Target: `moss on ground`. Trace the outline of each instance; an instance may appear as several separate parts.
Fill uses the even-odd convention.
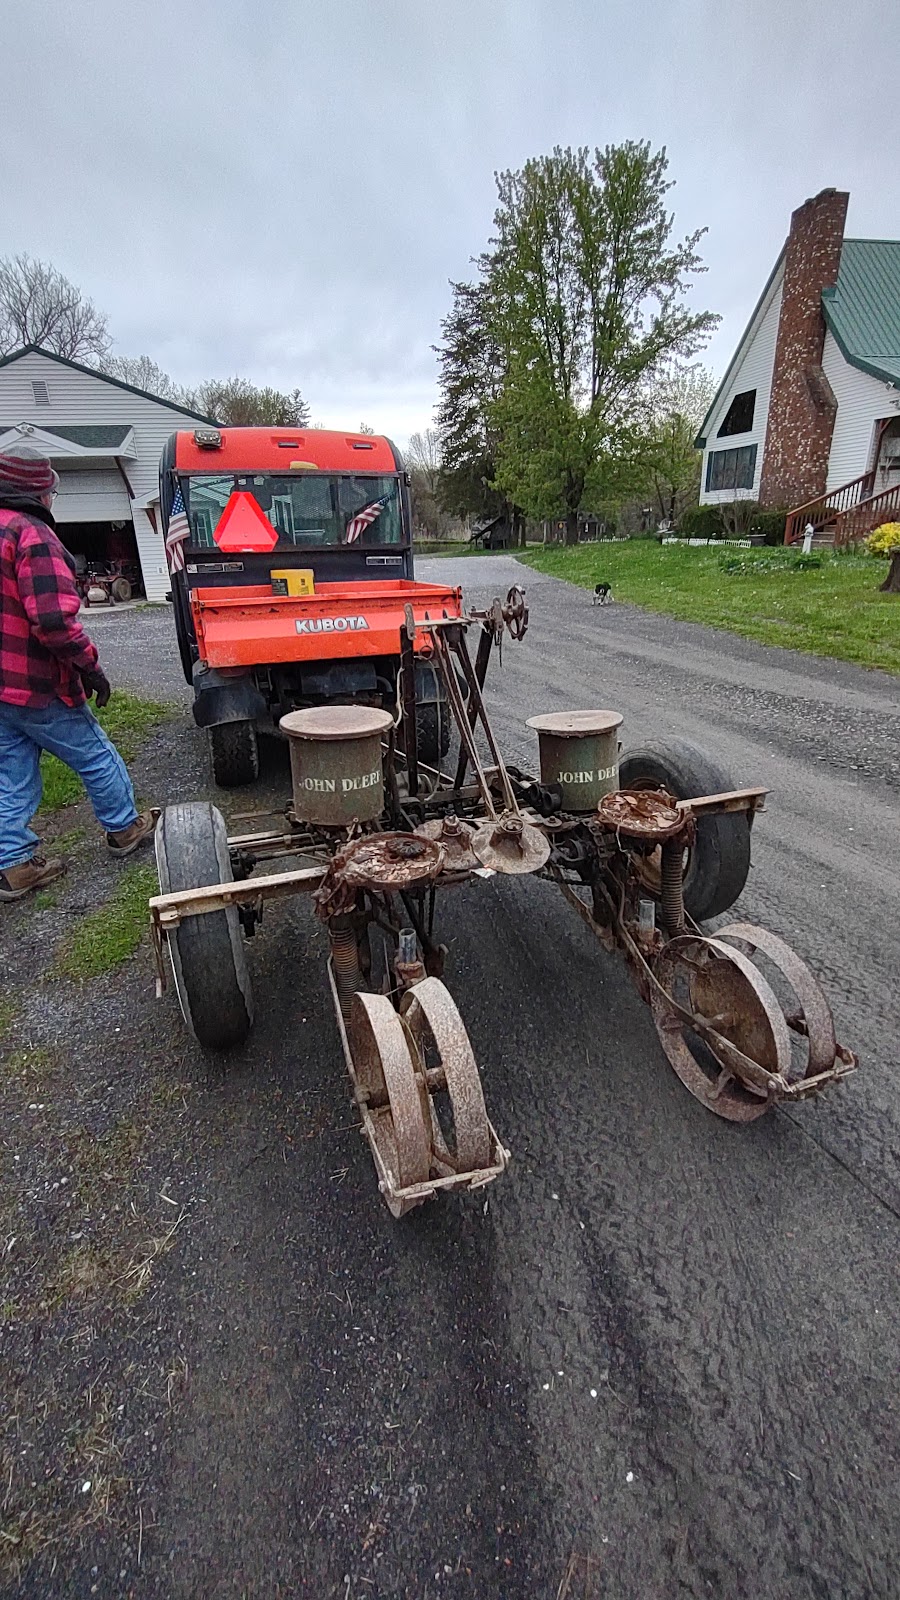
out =
[[[83,918],[65,942],[58,957],[58,968],[63,975],[79,981],[90,979],[112,970],[133,954],[149,926],[148,901],[158,888],[155,868],[148,864],[136,865],[124,870],[112,898],[103,906]]]
[[[64,855],[73,850],[87,837],[88,829],[84,826],[78,825],[54,837],[47,842],[55,853],[60,853]]]
[[[6,1053],[0,1060],[0,1078],[12,1079],[18,1078],[37,1083],[43,1082],[56,1064],[57,1059],[53,1051],[43,1047],[23,1047]]]
[[[11,996],[0,994],[0,1041],[7,1034],[18,1014],[19,1010],[18,1003]]]

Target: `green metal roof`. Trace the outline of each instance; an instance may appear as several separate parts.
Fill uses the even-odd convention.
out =
[[[900,385],[900,241],[844,239],[837,285],[822,292],[822,306],[826,322],[846,360],[851,364],[886,382]]]
[[[822,291],[821,299],[824,317],[846,361],[882,381],[900,386],[900,241],[844,239],[837,284]],[[705,449],[707,426],[729,381],[784,256],[783,248],[693,443],[697,449]]]

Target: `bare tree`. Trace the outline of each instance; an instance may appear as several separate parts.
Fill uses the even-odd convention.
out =
[[[412,434],[409,439],[405,453],[406,463],[410,470],[420,475],[432,495],[436,495],[442,466],[442,451],[440,434],[435,428],[430,428]]]
[[[212,380],[200,385],[196,393],[197,409],[226,426],[270,426],[305,427],[309,420],[309,409],[298,388],[288,394],[268,387],[259,388],[247,380],[236,376],[227,380]]]
[[[674,363],[659,373],[652,374],[646,387],[646,418],[642,448],[647,476],[646,494],[656,500],[659,516],[674,523],[686,506],[698,502],[702,454],[695,447],[695,438],[715,392],[716,384],[710,373],[698,364],[687,365]]]
[[[65,358],[98,363],[108,354],[110,343],[105,315],[51,264],[21,254],[0,259],[0,354],[5,354],[32,343]]]
[[[100,362],[100,371],[135,388],[196,410],[196,397],[193,392],[178,385],[153,359],[146,355],[135,357],[119,355],[108,355]]]

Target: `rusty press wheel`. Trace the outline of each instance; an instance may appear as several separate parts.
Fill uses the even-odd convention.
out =
[[[716,931],[716,940],[738,941],[748,945],[754,953],[761,952],[787,981],[797,1002],[797,1010],[785,1017],[798,1042],[806,1041],[805,1060],[796,1076],[811,1078],[830,1071],[840,1053],[836,1039],[833,1017],[824,993],[805,962],[780,938],[767,930],[748,923],[734,923]]]
[[[765,1090],[740,1079],[730,1063],[716,1055],[714,1044],[700,1037],[666,998],[705,1022],[750,1060],[769,1072],[788,1078],[791,1068],[791,1041],[784,1013],[770,985],[748,957],[716,940],[688,934],[668,942],[656,960],[653,971],[665,994],[654,987],[651,991],[651,1009],[662,1046],[673,1068],[688,1090],[710,1110],[729,1121],[750,1122],[767,1112],[773,1102]]]
[[[452,1113],[452,1128],[442,1126],[432,1100],[430,1107],[431,1135],[434,1152],[440,1165],[459,1173],[480,1171],[491,1163],[491,1138],[480,1077],[470,1042],[460,1014],[448,990],[440,980],[429,977],[412,987],[402,1001],[400,1016],[421,1078],[433,1092],[446,1089]]]
[[[417,1081],[407,1036],[396,1012],[386,996],[357,991],[351,1002],[348,1042],[360,1089],[365,1093],[374,1126],[374,1143],[395,1190],[428,1180],[431,1160],[430,1113],[424,1087]],[[393,1216],[398,1217],[418,1202],[394,1199],[388,1190],[384,1196]]]

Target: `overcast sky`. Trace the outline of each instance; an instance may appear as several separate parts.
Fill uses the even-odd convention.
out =
[[[677,231],[708,227],[696,302],[724,316],[706,359],[721,374],[783,240],[792,208],[826,185],[850,189],[849,236],[900,238],[900,0],[438,0],[15,0],[0,0],[0,254],[25,251],[52,261],[106,310],[119,353],[150,355],[182,383],[236,372],[287,389],[298,384],[325,426],[367,423],[400,439],[429,422],[437,390],[433,345],[449,300],[448,279],[462,277],[491,232],[495,172],[554,147],[642,138],[668,146]]]

